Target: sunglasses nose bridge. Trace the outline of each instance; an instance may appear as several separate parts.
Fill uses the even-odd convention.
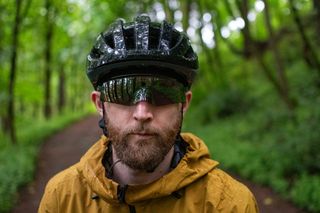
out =
[[[144,87],[139,88],[137,91],[135,91],[133,102],[135,104],[140,102],[143,101],[147,102],[152,103],[152,93],[150,89],[151,88]]]

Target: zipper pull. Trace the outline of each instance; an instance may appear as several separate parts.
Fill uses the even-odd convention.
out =
[[[118,185],[117,192],[117,197],[120,202],[121,203],[125,203],[125,194],[128,187],[128,185]]]

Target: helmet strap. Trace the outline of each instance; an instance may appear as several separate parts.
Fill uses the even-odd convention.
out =
[[[181,118],[181,120],[179,130],[177,134],[177,137],[178,139],[181,133],[182,126],[184,114],[183,116],[183,102],[180,110]]]
[[[105,113],[106,115],[105,111],[105,107],[103,101],[102,104],[102,109],[103,115],[101,119],[99,121],[99,127],[103,130],[103,134],[107,137],[108,137],[108,133],[105,122]]]

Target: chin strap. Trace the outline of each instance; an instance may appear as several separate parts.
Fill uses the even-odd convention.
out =
[[[177,168],[176,167],[179,163],[182,158],[183,158],[187,151],[187,147],[190,145],[186,142],[185,142],[183,138],[182,138],[180,134],[175,141],[174,148],[174,154],[170,165],[171,169]]]
[[[106,136],[108,136],[108,133],[105,122],[105,108],[103,102],[102,103],[102,109],[103,115],[101,119],[99,121],[99,127],[103,130],[103,134]]]
[[[184,114],[183,113],[183,102],[181,108],[180,112],[181,116],[181,120],[180,124],[179,131],[176,138],[179,138],[180,136],[182,127]]]

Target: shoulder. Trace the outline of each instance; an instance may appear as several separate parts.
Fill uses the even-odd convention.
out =
[[[76,164],[60,172],[51,178],[46,185],[42,200],[42,201],[53,202],[59,202],[68,198],[68,199],[72,197],[80,195],[83,196],[84,194],[88,194],[88,185],[86,180],[81,173],[82,172],[79,168],[79,163]]]
[[[239,212],[258,212],[258,208],[254,196],[250,190],[246,186],[229,175],[225,172],[217,168],[208,173],[206,178],[208,190],[210,191],[209,196],[209,201],[211,199],[215,201],[215,205],[221,209],[225,212],[229,211],[232,212],[234,211]]]
[[[54,191],[52,190],[67,192],[71,190],[76,190],[74,186],[80,184],[81,184],[79,188],[85,188],[82,186],[86,185],[87,181],[85,177],[87,170],[89,166],[88,162],[93,162],[93,165],[97,167],[91,169],[98,170],[104,170],[103,166],[98,163],[102,160],[103,155],[105,151],[106,144],[107,138],[103,137],[92,146],[90,148],[86,153],[81,159],[80,161],[66,169],[58,173],[51,178],[48,182],[46,188],[45,192]]]
[[[75,190],[73,188],[74,184],[80,184],[83,180],[83,179],[79,173],[78,166],[79,163],[77,163],[53,176],[48,182],[46,186],[45,192],[50,193],[54,192],[52,191],[60,192],[58,191],[62,191],[65,193],[66,193],[71,190]]]
[[[76,167],[76,165],[74,165],[70,167],[57,174],[49,180],[44,191],[39,207],[38,212],[59,212],[59,205],[60,201],[64,199],[66,196],[71,197],[67,195],[70,195],[74,189],[78,188],[79,187],[74,187],[75,183],[79,184],[80,180]]]

